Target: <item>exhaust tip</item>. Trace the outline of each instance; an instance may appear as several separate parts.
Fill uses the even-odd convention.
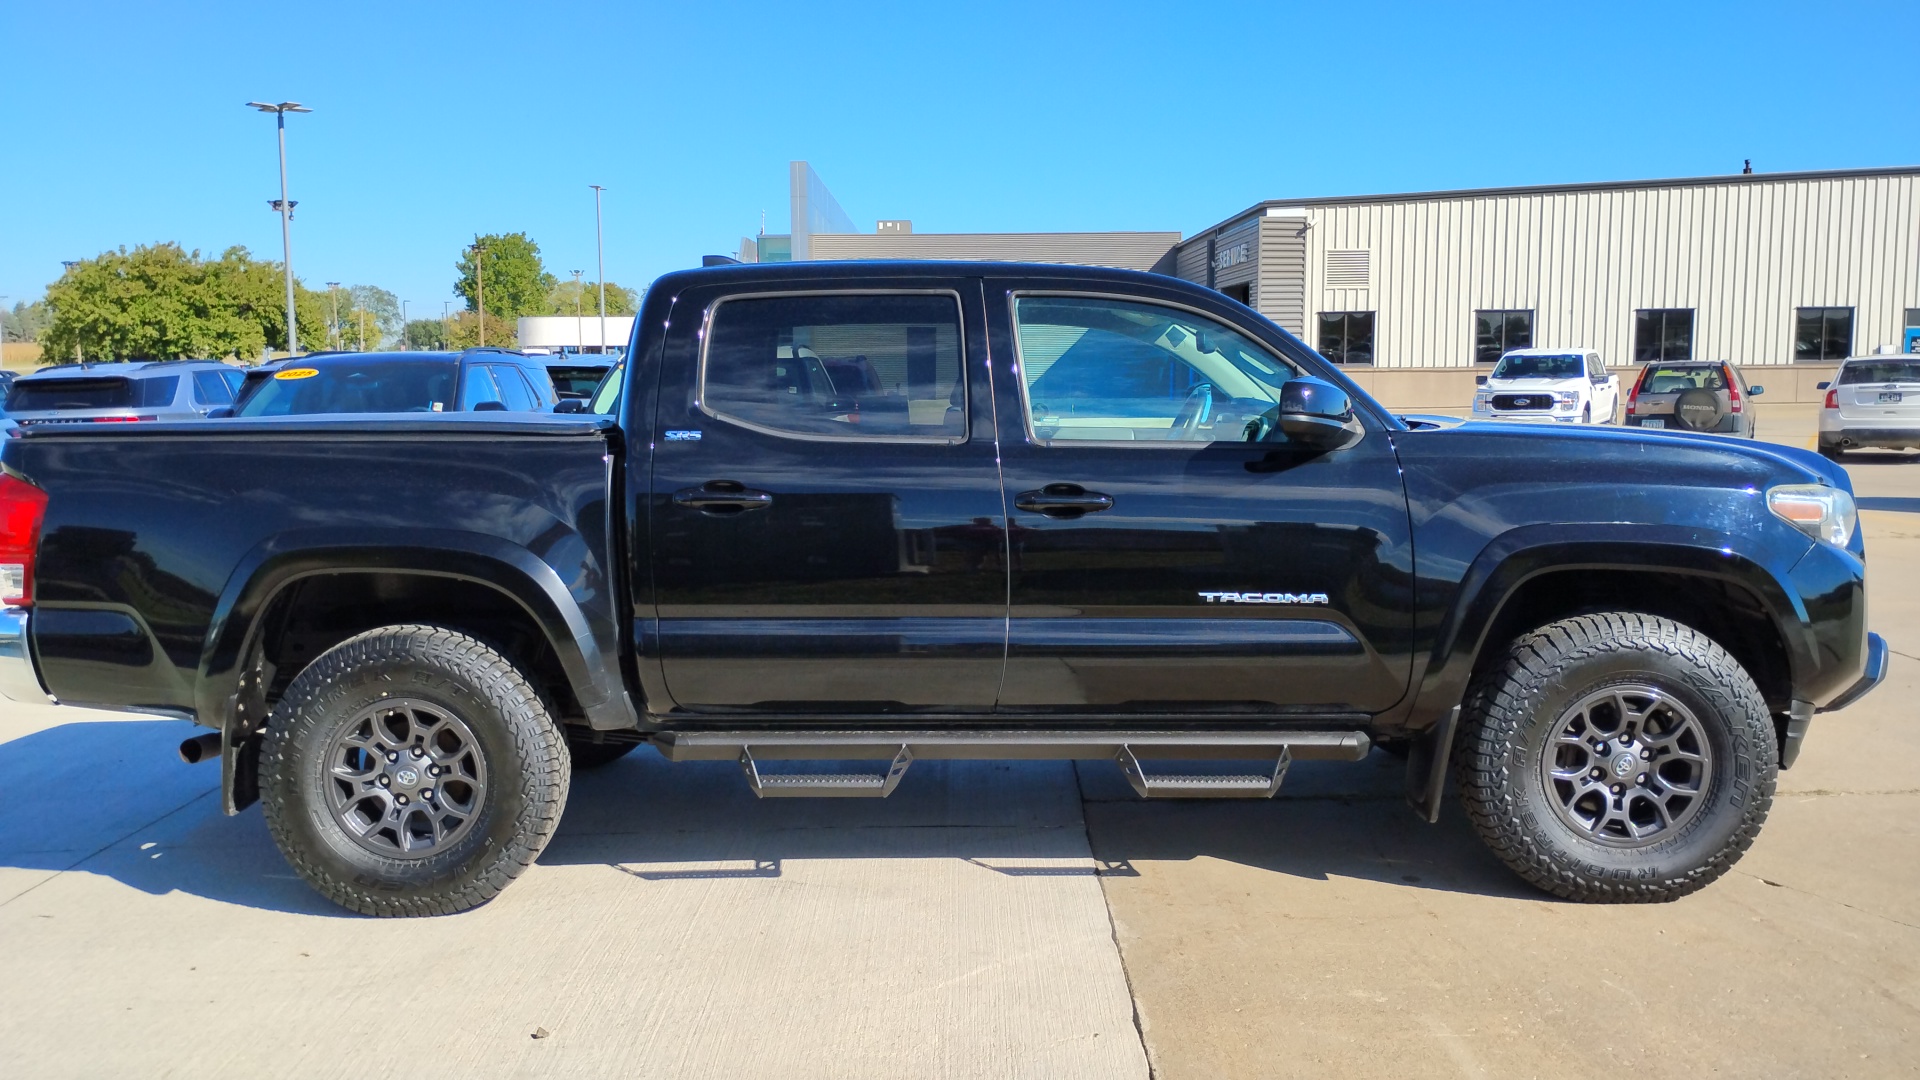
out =
[[[184,763],[191,765],[215,759],[221,754],[222,736],[216,732],[199,735],[181,742],[178,750],[179,756]]]

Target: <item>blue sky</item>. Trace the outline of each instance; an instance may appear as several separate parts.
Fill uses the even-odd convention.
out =
[[[0,295],[34,298],[67,260],[124,244],[171,240],[212,253],[234,243],[279,258],[272,120],[241,107],[249,99],[302,101],[316,111],[289,121],[295,268],[311,287],[328,280],[384,285],[425,316],[450,297],[457,249],[476,232],[529,231],[555,274],[594,269],[592,182],[606,184],[607,276],[630,286],[734,247],[766,217],[768,232],[786,231],[787,161],[809,159],[857,223],[904,216],[921,232],[1162,229],[1193,233],[1263,198],[1728,173],[1750,157],[1760,172],[1920,163],[1920,90],[1910,77],[1920,4],[1211,4],[1207,3],[671,4],[341,3],[285,10],[255,3],[103,4],[69,0],[0,7]]]

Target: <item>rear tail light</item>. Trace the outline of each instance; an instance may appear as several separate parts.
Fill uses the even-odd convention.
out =
[[[1742,410],[1742,402],[1740,388],[1730,369],[1723,366],[1723,377],[1729,390],[1730,400],[1730,412],[1739,414]]]
[[[103,416],[93,418],[94,422],[107,423],[135,422],[151,420],[155,417],[137,416]]]
[[[44,491],[10,474],[0,474],[0,605],[26,607],[32,603],[34,562],[48,498]]]
[[[1823,406],[1826,409],[1838,409],[1837,387],[1828,389]]]
[[[1627,402],[1625,412],[1630,415],[1634,414],[1637,409],[1637,398],[1643,379],[1636,379],[1630,388]]]

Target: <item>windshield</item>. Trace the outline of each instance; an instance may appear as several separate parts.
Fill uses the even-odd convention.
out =
[[[568,365],[548,364],[546,370],[556,394],[561,397],[589,397],[610,369],[603,365]]]
[[[1891,382],[1908,383],[1920,382],[1920,360],[1889,360],[1881,361],[1848,363],[1841,369],[1838,380],[1842,385]]]
[[[391,360],[358,362],[332,360],[321,366],[300,366],[296,360],[261,382],[235,413],[240,416],[278,416],[328,413],[437,412],[450,410],[458,365],[444,361]]]
[[[1586,372],[1584,355],[1508,355],[1499,362],[1492,373],[1492,378],[1501,379],[1534,378],[1565,379],[1584,377]]]

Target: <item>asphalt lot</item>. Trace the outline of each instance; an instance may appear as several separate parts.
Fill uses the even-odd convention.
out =
[[[1873,623],[1899,653],[1888,685],[1844,713],[1818,720],[1754,850],[1718,885],[1672,905],[1607,908],[1561,903],[1529,890],[1484,851],[1454,804],[1435,827],[1418,822],[1400,802],[1400,763],[1379,753],[1358,766],[1298,766],[1273,802],[1139,803],[1107,766],[919,763],[889,801],[755,801],[731,765],[667,765],[647,751],[577,780],[562,831],[537,867],[492,905],[459,917],[398,922],[353,918],[323,904],[278,859],[258,812],[221,816],[214,768],[177,763],[183,722],[13,705],[0,713],[0,1054],[1,1076],[881,1076],[1185,1077],[1356,1076],[1884,1076],[1920,1072],[1920,742],[1911,711],[1920,676],[1920,455],[1860,456],[1849,464],[1865,510]],[[1812,406],[1762,406],[1761,437],[1808,446]]]

